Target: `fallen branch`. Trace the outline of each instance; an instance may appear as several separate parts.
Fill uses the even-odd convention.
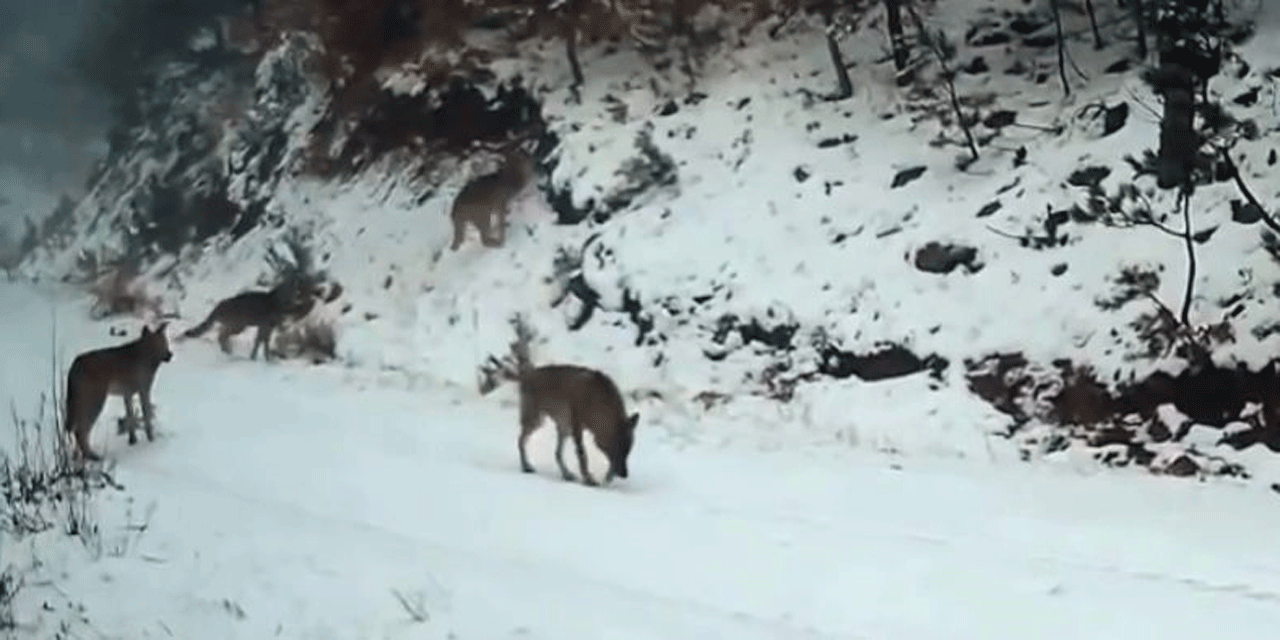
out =
[[[412,599],[407,596],[397,589],[392,589],[391,592],[414,623],[422,623],[428,621],[430,617],[426,609],[424,596],[420,593],[415,593]]]

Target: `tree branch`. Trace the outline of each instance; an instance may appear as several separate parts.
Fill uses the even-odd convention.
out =
[[[1227,167],[1239,191],[1249,204],[1257,209],[1262,221],[1273,231],[1280,233],[1280,223],[1271,215],[1266,210],[1246,183],[1237,166],[1231,158],[1229,150],[1226,146],[1220,146],[1218,150],[1221,159]]]
[[[976,142],[968,125],[965,120],[954,84],[954,75],[947,65],[945,57],[912,2],[908,0],[902,3],[907,10],[919,34],[921,42],[926,45],[938,60],[947,89],[952,108],[957,118],[957,122],[965,136],[971,155],[971,161],[975,161],[980,157]]]

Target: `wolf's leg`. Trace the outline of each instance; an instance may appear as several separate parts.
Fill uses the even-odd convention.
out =
[[[467,221],[455,217],[452,218],[453,228],[453,238],[450,247],[450,251],[456,251],[462,244],[465,238],[466,228]]]
[[[264,361],[271,361],[272,357],[270,349],[270,340],[274,325],[260,325],[257,329],[253,351],[251,354],[251,359],[255,359],[259,348],[261,349]]]
[[[521,413],[520,417],[521,429],[518,439],[518,449],[521,467],[523,473],[532,473],[536,470],[528,461],[526,450],[527,440],[540,426],[540,416],[530,407],[528,402],[522,396],[521,401]]]
[[[152,403],[150,385],[143,387],[139,394],[139,399],[143,416],[143,423],[146,436],[149,442],[154,442],[155,438],[154,423],[154,407]]]
[[[97,461],[103,458],[91,448],[89,438],[91,430],[99,417],[106,402],[106,391],[95,395],[94,390],[88,388],[82,392],[88,394],[91,398],[77,397],[70,400],[77,404],[77,414],[68,425],[74,436],[76,445],[82,457],[88,461]]]
[[[136,431],[138,426],[138,420],[132,402],[133,393],[124,393],[121,397],[125,410],[125,422],[129,445],[135,445],[137,441]]]
[[[568,437],[567,433],[557,425],[557,442],[555,452],[555,458],[561,472],[562,477],[565,481],[570,482],[577,480],[576,476],[569,470],[563,459],[563,453],[564,445]]]
[[[598,486],[598,483],[589,471],[588,464],[583,439],[583,429],[581,423],[575,421],[571,431],[576,450],[577,458],[583,479],[583,483],[588,486]]]
[[[223,324],[219,326],[218,339],[218,343],[221,349],[226,354],[231,356],[232,353],[231,337],[235,334],[228,325]]]
[[[486,247],[495,248],[503,246],[505,242],[505,232],[506,218],[505,209],[501,208],[494,212],[490,212],[486,217],[486,228],[482,237],[482,242]]]

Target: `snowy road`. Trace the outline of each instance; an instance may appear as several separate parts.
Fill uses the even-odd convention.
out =
[[[83,603],[94,627],[111,637],[250,638],[745,638],[1143,638],[1264,637],[1280,624],[1280,557],[1273,542],[1280,525],[1280,499],[1262,490],[1120,474],[1082,476],[1059,469],[906,459],[897,470],[884,458],[854,452],[844,461],[792,452],[758,453],[749,447],[680,446],[655,420],[678,432],[679,418],[643,415],[630,479],[602,491],[564,483],[552,472],[550,429],[534,439],[536,477],[518,473],[511,389],[480,399],[464,391],[363,384],[372,374],[227,360],[208,341],[175,343],[176,358],[162,370],[156,392],[162,439],[132,448],[109,432],[120,406],[114,400],[95,432],[95,442],[117,460],[127,494],[105,494],[104,518],[127,507],[132,521],[154,503],[148,527],[123,551],[86,564],[63,552],[66,575],[57,588]],[[28,291],[6,288],[0,345],[16,357],[4,366],[4,389],[20,399],[38,392],[48,373],[47,312]],[[98,327],[63,326],[64,360],[83,347],[111,342]],[[391,590],[421,604],[429,619],[414,623]]]

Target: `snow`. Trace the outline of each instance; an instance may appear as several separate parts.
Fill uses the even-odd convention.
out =
[[[176,341],[156,387],[160,440],[129,448],[111,427],[121,408],[113,399],[94,432],[126,490],[95,493],[92,512],[102,529],[88,546],[55,531],[3,542],[3,562],[29,574],[15,604],[26,632],[45,638],[62,623],[94,636],[209,638],[903,638],[1257,637],[1280,622],[1280,561],[1274,560],[1276,456],[1259,444],[1237,453],[1218,441],[1252,427],[1205,428],[1166,404],[1159,417],[1185,440],[1149,446],[1169,463],[1192,449],[1245,465],[1254,480],[1178,479],[1104,467],[1079,447],[1055,448],[1043,424],[1023,427],[1041,446],[1033,457],[1006,437],[1011,420],[967,389],[964,363],[998,353],[1024,353],[1033,370],[1069,358],[1108,385],[1183,366],[1175,356],[1145,357],[1132,322],[1155,309],[1145,298],[1104,310],[1121,270],[1137,266],[1160,274],[1155,296],[1177,309],[1186,268],[1183,244],[1151,228],[1065,223],[1066,245],[1034,250],[1006,236],[1043,231],[1046,211],[1087,205],[1088,193],[1065,180],[1084,165],[1110,167],[1100,186],[1112,197],[1130,182],[1156,213],[1172,211],[1172,200],[1121,160],[1156,144],[1159,101],[1133,72],[1102,73],[1126,52],[1116,32],[1102,51],[1073,39],[1071,56],[1092,77],[1064,98],[1054,76],[1036,84],[1054,53],[960,45],[954,66],[981,55],[993,71],[956,76],[959,94],[982,111],[1012,109],[1020,122],[1062,132],[1006,126],[963,173],[959,130],[939,122],[946,100],[896,89],[879,40],[865,29],[843,40],[856,94],[842,103],[811,99],[834,85],[823,40],[800,26],[706,58],[693,85],[626,52],[583,51],[582,101],[572,101],[558,45],[525,46],[526,61],[496,60],[498,75],[532,77],[560,146],[550,180],[582,208],[634,190],[641,134],[674,163],[676,183],[645,191],[608,221],[561,225],[539,195],[520,199],[503,248],[448,251],[450,200],[488,157],[447,160],[429,197],[396,157],[342,183],[287,174],[267,204],[288,226],[261,225],[238,239],[220,236],[144,273],[148,291],[177,313],[171,336],[202,319],[214,302],[257,284],[270,272],[262,257],[295,227],[309,232],[320,266],[343,286],[343,296],[314,312],[337,326],[339,361],[323,365],[247,362],[248,335],[230,359],[209,339]],[[134,195],[126,178],[168,175],[176,158],[126,157],[74,212],[74,235],[35,254],[20,271],[47,284],[0,285],[0,386],[18,416],[34,415],[41,394],[79,351],[118,342],[109,327],[137,333],[137,318],[90,323],[84,293],[51,286],[82,256],[125,247]],[[477,367],[507,349],[511,313],[526,313],[539,335],[534,358],[598,366],[613,375],[642,419],[630,478],[598,491],[561,482],[551,470],[551,429],[533,436],[535,477],[518,473],[513,389],[477,395]],[[1234,342],[1214,347],[1221,365],[1263,363],[1275,354],[1274,264],[1255,227],[1231,221],[1235,185],[1223,181],[1196,191],[1194,228],[1217,228],[1199,252],[1193,324],[1216,322],[1243,295]],[[1277,7],[1257,3],[1258,36],[1240,49],[1253,71],[1218,75],[1209,90],[1225,99],[1259,86],[1257,104],[1230,109],[1259,123],[1263,136],[1236,145],[1237,163],[1263,199],[1274,169],[1262,161],[1274,123]],[[948,360],[947,370],[874,381],[810,377],[821,361],[819,340],[862,354],[891,343]],[[289,158],[300,155],[324,102],[314,93],[290,107],[273,75],[299,73],[301,40],[272,51],[256,71],[255,112],[285,113]],[[579,331],[567,329],[575,303],[553,308],[566,278],[554,265],[562,253],[583,253],[581,275],[601,296],[601,310]],[[786,356],[713,333],[725,316],[799,327]],[[930,241],[974,246],[982,269],[925,274],[910,263]],[[1003,10],[1001,0],[942,3],[926,18],[958,38],[980,9]],[[1126,101],[1128,124],[1109,136],[1083,107]],[[393,91],[414,95],[422,85],[410,65],[384,75]],[[623,306],[636,295],[655,326],[644,341]],[[218,142],[218,160],[258,161],[230,134]],[[262,178],[235,176],[232,195],[246,198]],[[890,189],[899,170],[925,166],[918,180]],[[415,623],[395,593],[428,613]],[[1004,73],[1017,58],[1034,63],[1030,73]],[[57,315],[56,363],[47,331]],[[982,219],[976,212],[997,199],[1003,206]]]
[[[32,637],[47,637],[60,621],[105,637],[260,638],[682,638],[903,638],[1082,637],[1197,638],[1212,633],[1254,638],[1280,622],[1280,573],[1270,537],[1280,522],[1266,489],[1222,481],[1199,483],[1115,471],[1082,473],[1062,467],[903,457],[799,445],[772,450],[733,421],[696,425],[683,416],[644,405],[631,478],[598,490],[562,482],[552,473],[550,429],[533,438],[534,475],[520,474],[515,453],[516,418],[511,388],[487,396],[349,368],[260,363],[224,356],[209,344],[185,340],[157,377],[158,440],[130,447],[108,427],[121,411],[113,400],[93,435],[126,492],[98,492],[91,507],[100,524],[100,555],[56,531],[4,544],[4,558],[12,567],[37,563],[18,597],[19,621]],[[84,303],[60,291],[0,286],[0,345],[9,355],[3,386],[24,412],[47,382],[50,312],[57,310],[61,364],[78,350],[118,342],[100,325],[81,320]],[[392,591],[428,613],[426,622],[414,623]],[[139,324],[113,322],[133,334]]]

